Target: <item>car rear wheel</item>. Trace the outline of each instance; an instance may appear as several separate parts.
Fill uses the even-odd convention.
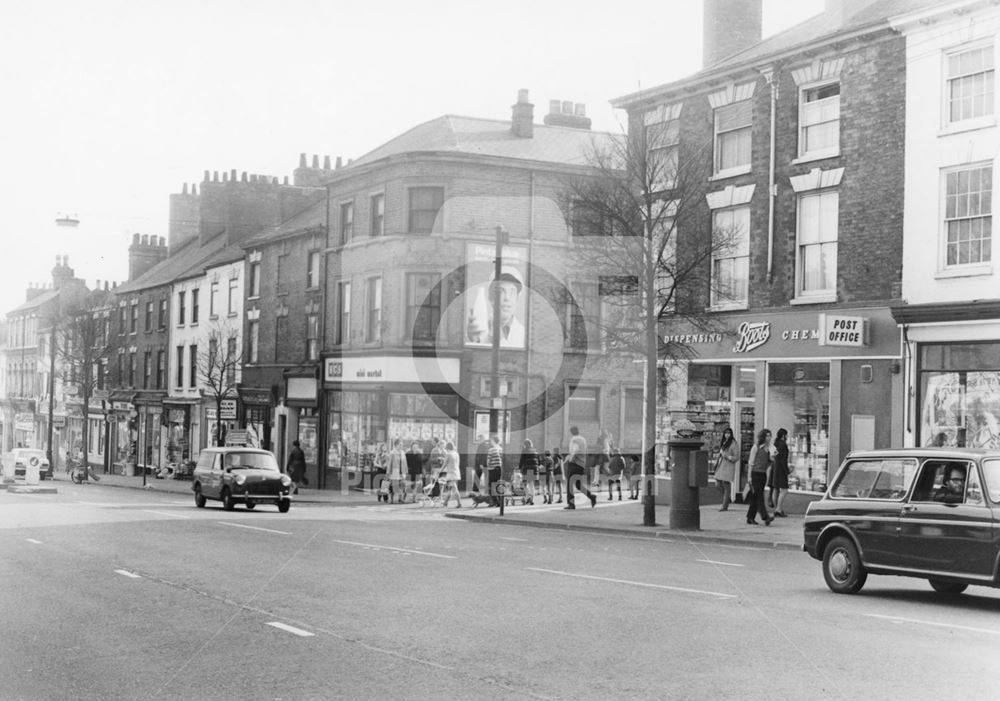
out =
[[[968,584],[936,579],[928,579],[930,586],[937,592],[944,594],[959,594],[967,590]]]
[[[207,501],[205,496],[201,492],[200,487],[195,490],[195,501],[196,507],[201,508],[205,507]]]
[[[287,513],[289,511],[291,502],[287,499],[283,499],[278,502],[278,508],[279,512],[283,513]]]
[[[234,510],[235,502],[228,488],[223,490],[221,497],[224,510],[230,511]]]
[[[823,563],[823,571],[825,580],[829,588],[835,593],[848,594],[857,593],[863,586],[867,578],[867,572],[861,562],[858,551],[853,542],[845,536],[838,536],[833,538],[824,550]]]

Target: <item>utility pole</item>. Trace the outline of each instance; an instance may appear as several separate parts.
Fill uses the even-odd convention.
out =
[[[57,295],[54,303],[49,343],[50,367],[48,387],[48,413],[47,436],[47,446],[46,455],[51,469],[54,475],[56,468],[52,447],[53,435],[55,378],[56,360],[56,342],[58,309],[61,297],[61,290],[57,290]]]

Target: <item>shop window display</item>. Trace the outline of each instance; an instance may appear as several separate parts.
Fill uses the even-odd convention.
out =
[[[767,420],[769,429],[775,434],[780,427],[788,430],[790,488],[811,491],[822,491],[826,488],[829,442],[829,390],[830,376],[828,363],[769,363],[768,375]]]
[[[928,344],[921,346],[919,354],[920,392],[920,433],[918,439],[919,445],[938,445],[1000,449],[1000,343]]]

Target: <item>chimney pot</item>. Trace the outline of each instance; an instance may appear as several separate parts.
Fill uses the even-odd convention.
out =
[[[214,171],[213,178],[213,182],[218,182],[219,180],[219,173],[218,171]]]
[[[573,114],[573,105],[572,101],[563,101],[561,105],[561,112],[564,114]]]
[[[512,131],[515,136],[521,138],[533,138],[533,104],[529,102],[529,93],[527,89],[520,89],[518,92],[518,101],[512,107]]]
[[[237,173],[236,169],[231,169],[230,174],[230,181],[235,182],[237,181]]]
[[[205,169],[203,177],[203,182],[208,181],[210,176],[209,170]]]
[[[182,186],[182,194],[186,195],[187,193],[188,195],[188,185],[189,184],[185,183]]]
[[[140,241],[140,234],[134,232],[133,237],[133,242],[132,240],[133,245],[138,245]],[[57,263],[58,261],[58,256],[57,258]]]
[[[248,175],[246,171],[242,171],[241,176],[241,182],[246,183]],[[235,178],[235,170],[234,172],[234,180]]]
[[[575,103],[575,116],[586,117],[586,105],[583,103]]]
[[[339,170],[342,166],[342,157],[337,155],[335,163],[335,168]]]
[[[299,165],[300,168],[305,168],[307,164],[306,155],[304,152],[300,154]]]
[[[312,168],[317,169],[319,168],[319,159],[317,154],[313,154],[312,159]]]
[[[324,164],[323,166],[324,170],[330,170],[331,168],[331,159],[329,155],[325,155],[327,156],[324,156]]]
[[[289,185],[289,180],[287,175],[285,176],[284,177],[283,183],[285,186]]]
[[[197,195],[197,186],[196,184],[192,184],[192,188],[191,193],[193,195]]]
[[[560,113],[561,109],[561,101],[557,99],[549,101],[549,114],[556,114]]]
[[[141,238],[141,245],[144,246],[148,246],[149,244],[149,236],[147,235],[142,235]]]

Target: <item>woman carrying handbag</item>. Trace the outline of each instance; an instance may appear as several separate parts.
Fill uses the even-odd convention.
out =
[[[732,501],[732,483],[736,480],[738,472],[739,448],[731,428],[727,426],[723,431],[718,459],[715,469],[715,478],[718,486],[722,493],[722,504],[719,511],[727,511]]]

